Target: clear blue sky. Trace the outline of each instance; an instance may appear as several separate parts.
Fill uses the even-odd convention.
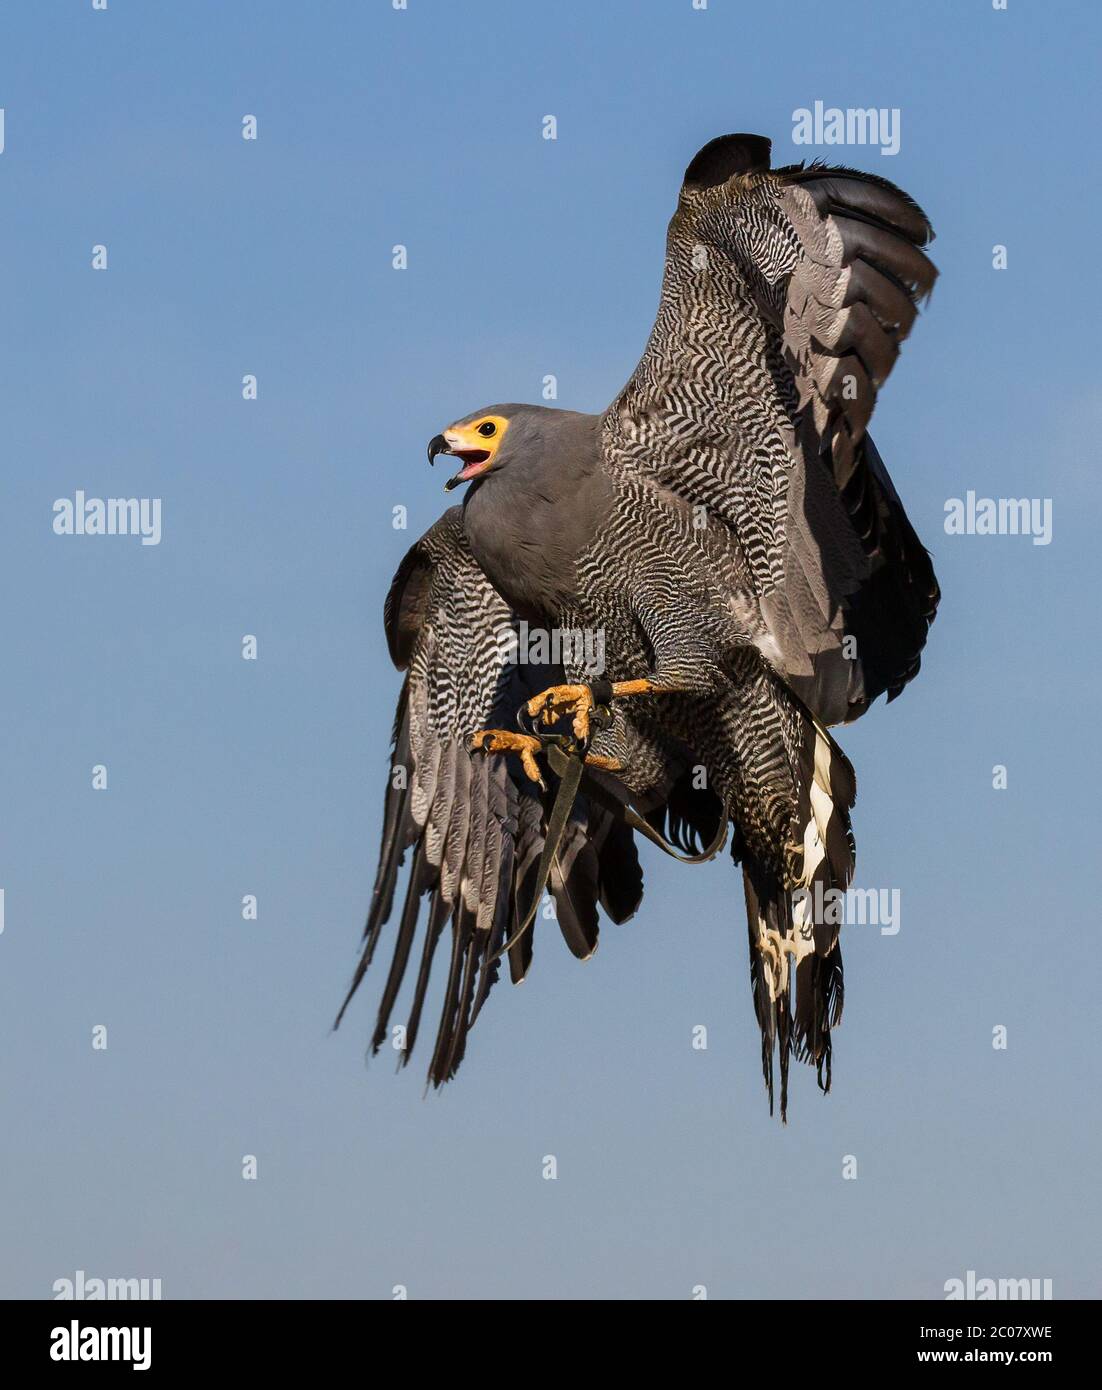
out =
[[[1096,6],[972,0],[913,3],[554,3],[334,0],[322,4],[11,2],[0,15],[4,454],[0,531],[4,656],[0,975],[0,1295],[46,1297],[61,1276],[161,1277],[165,1296],[452,1296],[717,1297],[941,1296],[953,1276],[1051,1277],[1057,1298],[1099,1294],[1097,933],[1099,462]],[[846,935],[847,1005],[829,1098],[799,1069],[786,1130],[766,1114],[748,986],[741,881],[726,861],[693,871],[649,856],[645,908],[580,966],[547,924],[524,989],[499,988],[478,1024],[458,1083],[423,1102],[420,1065],[395,1078],[389,1054],[364,1068],[378,975],[333,1036],[328,1028],[352,968],[375,859],[389,727],[398,686],[381,638],[381,601],[398,558],[446,505],[424,443],[450,419],[493,400],[538,400],[544,374],[555,373],[562,407],[601,410],[636,363],[656,307],[664,232],[685,163],[706,139],[732,129],[769,134],[778,164],[817,152],[893,178],[933,217],[941,281],[879,405],[873,432],[937,566],[945,597],[920,681],[840,737],[858,769],[858,882],[901,891],[899,935],[854,928]],[[944,535],[944,502],[965,492],[1053,499],[1053,542]],[[51,505],[75,494],[162,498],[163,542],[55,536]],[[792,111],[814,104],[900,108],[902,150],[794,148]],[[240,659],[242,634],[258,635],[259,660]],[[92,245],[108,246],[108,271],[91,270]],[[241,400],[243,374],[258,375],[259,399]],[[259,920],[241,920],[245,893],[258,895]],[[395,243],[408,246],[409,270],[390,268]],[[241,140],[243,115],[258,116],[258,140]]]

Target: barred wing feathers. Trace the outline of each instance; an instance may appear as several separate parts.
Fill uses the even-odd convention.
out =
[[[762,651],[814,713],[827,724],[855,718],[882,692],[894,697],[915,674],[940,593],[932,569],[866,429],[879,392],[937,274],[921,248],[933,237],[927,218],[908,195],[877,176],[817,164],[769,170],[769,142],[756,136],[729,136],[710,142],[690,164],[670,228],[662,293],[654,329],[637,370],[604,417],[602,439],[606,465],[615,472],[637,474],[697,505],[729,532],[731,583],[757,596]]]
[[[386,601],[384,619],[391,660],[406,673],[396,712],[377,875],[367,917],[361,954],[337,1024],[359,985],[394,914],[399,875],[407,856],[411,862],[372,1040],[374,1053],[386,1042],[402,985],[413,966],[415,977],[400,1061],[407,1063],[421,1030],[439,944],[451,927],[440,1018],[427,1076],[437,1086],[454,1075],[464,1055],[468,1032],[501,970],[491,958],[515,932],[531,899],[550,801],[506,756],[469,752],[470,736],[485,727],[513,728],[517,707],[554,678],[547,669],[503,664],[501,637],[513,624],[513,615],[471,556],[463,532],[460,508],[452,508],[411,548],[399,567]],[[550,886],[560,927],[573,954],[585,958],[597,947],[599,902],[613,921],[627,921],[641,900],[642,878],[632,836],[604,811],[579,797]],[[534,928],[509,950],[508,961],[513,981],[523,979],[531,962]]]

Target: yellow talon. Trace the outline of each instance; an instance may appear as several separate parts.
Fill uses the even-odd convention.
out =
[[[562,685],[550,687],[528,701],[526,707],[529,717],[540,716],[543,723],[550,725],[567,716],[572,716],[572,726],[576,739],[588,740],[590,733],[590,718],[594,705],[593,691],[586,685]],[[656,686],[648,677],[612,683],[611,687],[612,697],[616,699],[644,694],[658,693],[666,687]]]
[[[519,754],[525,772],[530,779],[546,790],[535,755],[543,749],[540,740],[534,736],[502,730],[481,730],[472,736],[470,746],[472,751],[484,751],[490,753],[515,752]],[[617,758],[590,754],[585,757],[585,764],[605,771],[615,772],[624,770]]]
[[[530,717],[541,716],[543,724],[550,725],[567,716],[572,715],[572,726],[575,737],[580,740],[588,740],[590,728],[590,714],[593,704],[592,692],[586,685],[564,685],[550,687],[528,701],[526,708]]]
[[[535,756],[542,746],[539,739],[534,736],[511,731],[490,729],[480,731],[471,738],[471,750],[497,753],[515,752],[519,754],[524,770],[529,779],[544,788],[544,783]]]

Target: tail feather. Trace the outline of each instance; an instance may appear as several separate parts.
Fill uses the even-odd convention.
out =
[[[798,761],[798,792],[790,842],[782,867],[767,865],[751,854],[744,854],[743,867],[750,949],[750,975],[755,1011],[762,1036],[762,1066],[772,1114],[774,1103],[774,1055],[779,1062],[781,1119],[786,1121],[789,1057],[816,1065],[820,1088],[829,1091],[831,1078],[831,1030],[840,1023],[845,995],[839,938],[840,912],[819,910],[835,902],[827,893],[848,888],[854,868],[854,847],[849,815],[857,791],[852,767],[823,726],[807,716]]]

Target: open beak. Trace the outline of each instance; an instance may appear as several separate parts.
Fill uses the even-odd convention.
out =
[[[463,467],[445,483],[445,491],[450,491],[461,483],[477,477],[489,467],[492,457],[491,452],[471,442],[462,431],[449,430],[432,438],[427,451],[430,464],[434,464],[436,456],[444,454],[462,459]]]

